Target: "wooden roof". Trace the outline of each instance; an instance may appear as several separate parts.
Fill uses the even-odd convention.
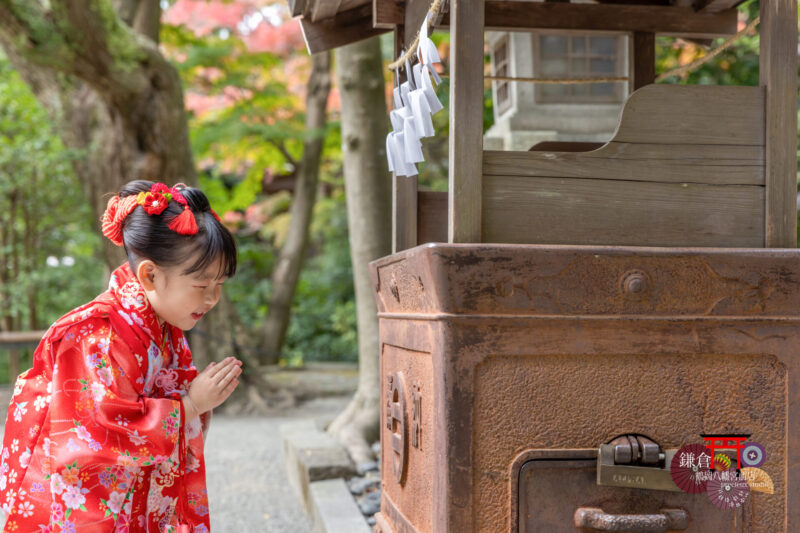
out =
[[[503,31],[510,30],[551,29],[630,32],[635,31],[703,39],[733,35],[737,30],[737,7],[744,0],[599,0],[595,3],[572,3],[561,1],[508,0],[485,0],[485,29]],[[292,15],[301,18],[301,24],[308,49],[311,53],[328,50],[403,27],[405,42],[409,43],[415,35],[430,6],[430,0],[288,0]],[[446,6],[440,26],[449,26]]]

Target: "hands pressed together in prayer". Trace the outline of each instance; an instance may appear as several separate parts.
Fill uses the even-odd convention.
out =
[[[183,397],[184,409],[187,421],[207,412],[223,403],[234,391],[239,382],[238,377],[241,373],[242,362],[234,357],[229,357],[218,363],[213,361],[192,381],[187,394]]]

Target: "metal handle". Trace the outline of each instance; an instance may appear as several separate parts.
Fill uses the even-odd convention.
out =
[[[636,533],[665,533],[676,530],[685,530],[688,526],[688,520],[686,512],[682,509],[660,509],[660,514],[609,514],[598,508],[581,507],[576,510],[574,516],[575,527],[601,531],[610,531]]]

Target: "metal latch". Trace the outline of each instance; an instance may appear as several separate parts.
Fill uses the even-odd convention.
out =
[[[673,491],[680,492],[681,490],[674,482],[670,474],[670,465],[677,449],[662,450],[660,446],[645,436],[639,435],[624,435],[614,439],[610,443],[601,445],[598,451],[597,474],[597,484],[602,485],[632,488]]]

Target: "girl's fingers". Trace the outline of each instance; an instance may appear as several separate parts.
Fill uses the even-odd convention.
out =
[[[221,364],[216,364],[212,367],[213,366],[209,365],[206,370],[207,375],[211,378],[213,378],[222,367],[223,369],[223,365],[220,363]]]
[[[214,367],[209,370],[209,377],[213,378],[214,377],[227,368],[233,363],[234,359],[230,357],[222,361],[218,364],[214,365]]]
[[[218,386],[223,388],[241,373],[241,369],[234,365],[232,369],[227,372],[218,383]]]
[[[220,387],[223,382],[227,376],[235,367],[230,365],[229,367],[219,372],[214,376],[212,378],[212,382],[215,387]]]
[[[228,384],[223,393],[224,399],[226,399],[231,395],[238,385],[238,380],[235,380]]]

